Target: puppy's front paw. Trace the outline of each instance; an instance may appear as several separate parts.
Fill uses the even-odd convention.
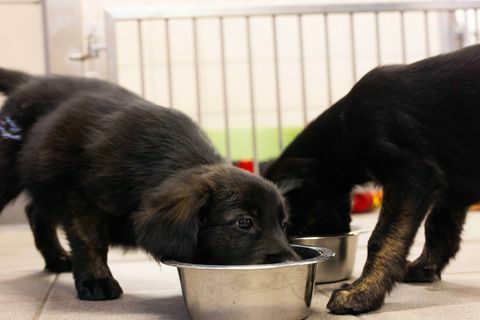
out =
[[[100,300],[110,300],[118,298],[123,292],[122,288],[120,286],[116,280],[112,278],[105,278],[101,279],[94,279],[81,281],[77,286],[78,298],[81,300],[91,300],[95,301]]]
[[[72,271],[72,265],[71,258],[68,256],[60,256],[53,259],[49,259],[46,263],[45,270],[49,272],[57,273],[70,272]]]
[[[440,280],[440,276],[437,272],[437,268],[435,265],[429,264],[421,259],[418,259],[413,262],[409,262],[407,265],[407,269],[402,281],[404,282],[421,283],[431,283],[435,281]]]
[[[342,285],[342,288],[334,290],[328,303],[327,306],[331,313],[338,314],[358,314],[379,309],[383,303],[384,296],[376,296],[368,291],[359,289],[353,285],[346,286]]]

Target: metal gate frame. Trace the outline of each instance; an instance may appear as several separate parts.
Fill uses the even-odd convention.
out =
[[[252,70],[252,58],[250,30],[250,17],[263,16],[271,17],[272,23],[272,33],[274,49],[273,57],[275,82],[275,98],[277,113],[277,121],[280,151],[284,147],[282,139],[282,109],[279,88],[279,72],[276,17],[285,15],[297,17],[299,28],[299,48],[300,56],[303,117],[306,125],[307,118],[306,113],[305,78],[303,48],[302,17],[311,14],[324,15],[324,22],[325,42],[328,103],[332,104],[332,78],[330,72],[330,64],[328,26],[328,16],[334,14],[348,14],[351,35],[350,40],[351,55],[355,58],[355,31],[353,25],[354,15],[358,13],[373,13],[375,17],[377,63],[381,64],[379,28],[379,14],[386,12],[396,12],[400,14],[402,59],[404,63],[406,59],[405,30],[404,17],[406,12],[424,12],[427,57],[430,53],[428,17],[429,12],[437,12],[444,13],[444,19],[445,33],[449,36],[443,42],[443,51],[450,51],[460,46],[453,30],[454,15],[457,10],[474,10],[476,20],[480,6],[480,1],[442,1],[434,2],[361,3],[345,4],[314,4],[310,3],[286,5],[207,5],[133,6],[107,9],[105,13],[105,19],[107,54],[107,75],[109,80],[117,82],[117,61],[115,25],[119,21],[133,21],[137,23],[138,33],[141,94],[145,94],[145,70],[143,53],[142,22],[149,20],[163,20],[166,27],[166,41],[165,45],[167,64],[168,96],[169,106],[172,106],[172,79],[170,62],[169,21],[176,19],[191,19],[193,23],[194,76],[196,89],[196,106],[199,119],[201,114],[199,91],[200,85],[198,73],[199,68],[197,45],[197,20],[203,18],[217,18],[219,22],[221,57],[221,72],[224,118],[226,133],[226,156],[230,161],[230,149],[228,108],[224,48],[224,28],[223,19],[227,17],[244,17],[246,25],[247,47],[247,56],[252,133],[252,141],[254,168],[258,173],[255,103]],[[479,37],[479,20],[475,22],[475,37],[478,43]],[[356,72],[355,59],[353,59],[352,75],[354,80],[358,80]]]

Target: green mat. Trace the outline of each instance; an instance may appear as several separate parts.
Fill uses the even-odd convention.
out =
[[[231,160],[249,160],[253,159],[253,150],[252,131],[248,128],[232,128],[230,131],[230,144]],[[260,161],[268,160],[277,157],[280,152],[280,148],[278,140],[278,136],[279,132],[277,128],[257,128],[256,134],[257,150],[257,159]],[[206,132],[216,148],[224,156],[226,156],[226,137],[225,130],[215,129],[216,130],[207,129]],[[288,145],[303,128],[290,128],[282,128],[283,147]]]

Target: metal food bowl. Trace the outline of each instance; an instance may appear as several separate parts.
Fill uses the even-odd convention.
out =
[[[162,263],[178,268],[184,300],[190,317],[195,320],[200,319],[260,319],[264,320],[273,319],[303,319],[308,318],[313,291],[316,267],[318,263],[332,258],[335,254],[331,250],[322,248],[312,248],[304,246],[292,245],[293,249],[303,258],[298,261],[290,261],[282,263],[253,265],[207,265],[191,264],[168,260],[162,260]]]
[[[352,275],[353,268],[355,260],[358,237],[361,233],[369,232],[369,230],[352,227],[350,232],[346,233],[327,236],[297,237],[290,237],[290,243],[309,246],[329,248],[335,252],[335,257],[318,265],[315,279],[315,283],[326,283],[339,281],[347,279]]]

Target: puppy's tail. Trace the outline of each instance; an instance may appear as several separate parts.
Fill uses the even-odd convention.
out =
[[[2,68],[0,68],[0,91],[6,95],[8,95],[15,91],[18,87],[28,82],[32,77],[32,76],[22,72],[14,70],[10,70]]]

